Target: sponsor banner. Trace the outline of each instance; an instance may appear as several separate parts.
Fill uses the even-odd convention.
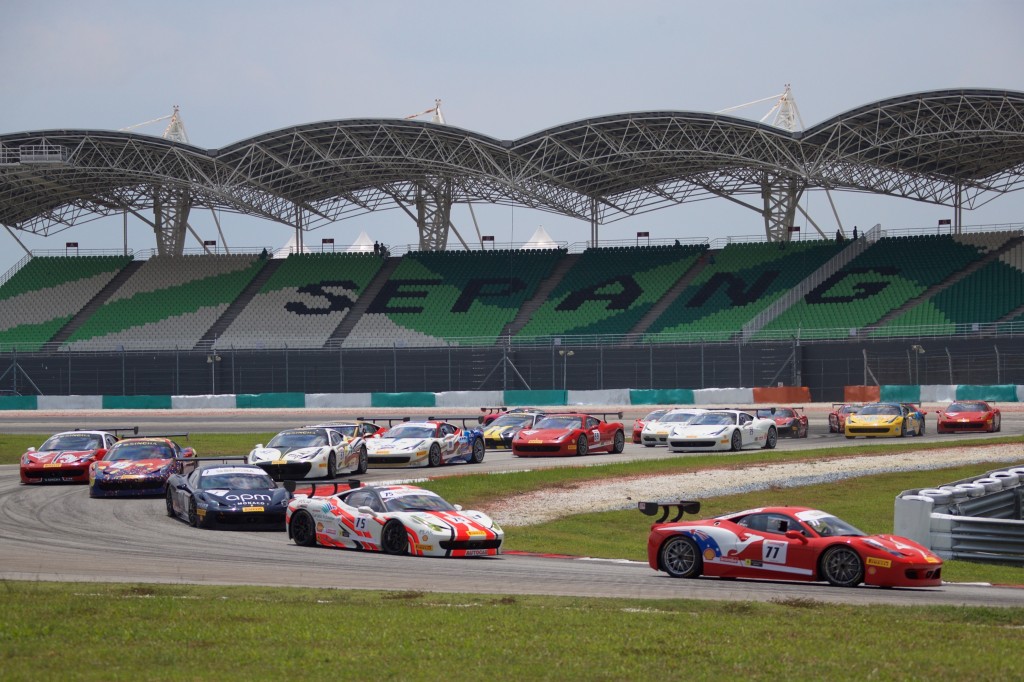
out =
[[[72,410],[77,409],[98,410],[103,408],[103,397],[98,395],[92,395],[88,396],[80,395],[71,395],[69,396],[39,396],[37,404],[37,409],[42,410]]]
[[[953,402],[956,398],[957,385],[922,385],[920,388],[920,397],[922,402]]]
[[[37,396],[0,396],[0,410],[37,410]]]
[[[171,396],[171,409],[234,409],[236,406],[236,396],[232,394],[230,395],[181,395]]]
[[[301,408],[305,407],[305,395],[302,393],[265,393],[261,394],[239,394],[235,396],[237,408]]]
[[[708,389],[700,389],[694,390],[694,394],[695,404],[701,405],[708,404],[713,404],[740,405],[752,403],[754,399],[753,394],[753,389],[747,388],[725,388],[721,389],[712,388]]]
[[[753,390],[753,399],[754,403],[763,403],[779,405],[792,405],[792,404],[813,402],[809,387],[755,387]]]
[[[325,393],[318,393],[305,395],[305,407],[310,408],[330,408],[367,407],[371,406],[371,393],[365,393],[331,394]]]
[[[478,408],[482,406],[499,406],[504,399],[502,391],[450,391],[435,394],[435,403],[437,407],[463,407]]]
[[[571,390],[567,392],[567,405],[619,405],[630,404],[631,395],[629,389],[609,389],[607,390]]]
[[[695,405],[695,392],[691,389],[629,389],[629,404],[634,405]]]
[[[880,388],[880,400],[883,402],[901,402],[917,404],[921,402],[921,387],[916,385],[882,385]]]
[[[157,396],[148,395],[120,396],[110,396],[104,395],[102,398],[102,409],[112,409],[116,410],[135,409],[171,409],[172,405],[171,396],[167,395]]]
[[[563,390],[505,390],[503,403],[507,406],[562,406],[567,405],[568,399],[567,391]]]
[[[959,385],[956,389],[956,400],[983,400],[997,402],[1014,402],[1018,401],[1018,395],[1019,387],[1015,385]]]
[[[431,392],[407,392],[403,393],[371,393],[371,407],[435,407],[435,394]]]

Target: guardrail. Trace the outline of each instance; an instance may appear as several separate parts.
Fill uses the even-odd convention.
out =
[[[1024,467],[992,470],[980,477],[966,479],[934,488],[902,491],[895,501],[894,532],[924,545],[942,558],[1024,566]]]

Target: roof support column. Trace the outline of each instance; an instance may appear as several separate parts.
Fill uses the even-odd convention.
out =
[[[158,189],[155,194],[153,207],[154,217],[153,229],[156,237],[158,255],[167,255],[180,256],[183,252],[187,223],[191,207],[191,198],[187,191]]]
[[[452,200],[452,192],[450,180],[442,180],[439,187],[418,186],[415,202],[417,226],[419,233],[419,249],[423,251],[440,251],[445,249],[448,241]]]
[[[794,225],[795,215],[799,201],[805,188],[805,184],[797,179],[791,178],[770,176],[766,174],[762,180],[762,196],[764,203],[763,213],[767,241],[772,242],[790,241],[791,237],[790,227]]]
[[[599,246],[599,234],[598,211],[598,201],[594,198],[590,198],[590,243],[591,247],[595,247]]]

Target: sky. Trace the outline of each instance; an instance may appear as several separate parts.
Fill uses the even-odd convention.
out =
[[[858,2],[594,0],[487,2],[474,1],[396,2],[179,0],[171,3],[109,0],[4,0],[0,5],[2,84],[0,133],[56,129],[119,129],[168,115],[177,104],[193,145],[215,149],[261,133],[310,122],[356,118],[399,118],[425,110],[439,97],[448,124],[502,139],[518,138],[568,121],[629,111],[668,110],[712,112],[781,93],[789,83],[807,127],[856,107],[903,94],[938,89],[973,87],[1024,91],[1024,4],[1018,1],[862,0]],[[676,206],[602,225],[601,240],[634,239],[637,231],[649,231],[652,238],[694,238],[765,234],[761,216],[724,199]],[[833,198],[846,230],[879,224],[891,229],[929,227],[953,214],[949,208],[900,199],[834,192]],[[521,208],[476,206],[480,232],[502,242],[525,242],[541,224],[557,241],[582,242],[590,237],[589,223]],[[392,246],[417,243],[415,223],[401,210],[388,210],[325,225],[306,236],[307,246],[332,237],[339,246],[352,243],[361,231]],[[29,250],[63,249],[65,241],[78,241],[82,248],[121,249],[123,225],[121,216],[82,224],[46,238],[15,232]],[[225,213],[220,216],[227,242],[234,247],[282,246],[293,234],[287,226]],[[964,214],[964,225],[1024,223],[1024,194],[1017,191]],[[825,194],[807,193],[801,204],[830,235],[837,229]],[[129,219],[128,247],[137,251],[156,247],[152,230],[139,219]],[[6,230],[0,230],[0,277],[25,254]],[[218,239],[210,212],[195,209],[189,221],[203,239]],[[451,215],[457,229],[469,240],[476,234],[468,208],[458,205]],[[768,101],[733,113],[758,120],[772,108]],[[165,122],[136,129],[139,133],[162,135]]]

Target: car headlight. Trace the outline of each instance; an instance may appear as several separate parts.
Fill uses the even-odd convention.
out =
[[[319,456],[324,450],[324,448],[317,448],[317,449],[310,451],[298,453],[292,453],[297,460],[302,461],[309,461]]]
[[[897,550],[891,549],[885,546],[881,543],[871,538],[864,539],[864,543],[879,550],[886,552],[894,556],[901,557],[904,555]]]
[[[717,436],[722,434],[726,431],[728,427],[723,427],[719,429],[710,433],[709,435],[713,436]]]

